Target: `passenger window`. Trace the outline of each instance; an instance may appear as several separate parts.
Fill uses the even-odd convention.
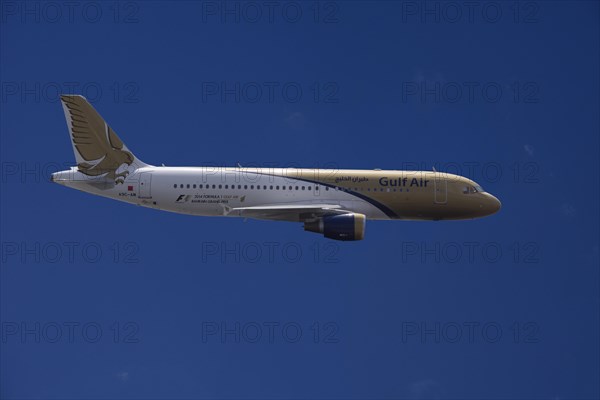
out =
[[[279,186],[276,186],[276,190],[279,190]]]
[[[215,189],[216,187],[216,186],[214,183],[212,186],[212,189]]]
[[[247,189],[249,187],[246,185],[244,185],[244,189]]]
[[[199,188],[202,189],[203,187],[202,183],[201,185],[200,183]]]
[[[177,188],[177,184],[174,184],[174,188]]]
[[[185,186],[182,184],[180,184],[180,188],[183,188]]]
[[[254,189],[254,185],[251,185],[250,188],[253,189]]]

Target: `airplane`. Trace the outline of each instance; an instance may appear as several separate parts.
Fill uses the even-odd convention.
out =
[[[327,239],[351,241],[364,239],[366,220],[458,220],[479,218],[496,213],[501,207],[500,201],[474,181],[458,175],[434,171],[268,168],[221,167],[174,167],[149,165],[138,159],[88,101],[81,95],[60,95],[77,165],[67,170],[53,173],[50,181],[81,191],[154,209],[200,216],[220,216],[298,222],[303,224],[304,230],[321,234]]]

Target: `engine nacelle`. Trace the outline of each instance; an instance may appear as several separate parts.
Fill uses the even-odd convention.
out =
[[[364,237],[366,221],[366,216],[358,213],[349,213],[345,214],[331,215],[324,216],[316,221],[304,222],[304,230],[323,234],[326,238],[344,241],[351,241],[362,240]]]

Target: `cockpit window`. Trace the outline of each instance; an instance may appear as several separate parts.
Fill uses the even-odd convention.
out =
[[[466,194],[480,193],[484,192],[484,190],[480,185],[476,185],[474,186],[467,186],[463,187],[463,193]]]

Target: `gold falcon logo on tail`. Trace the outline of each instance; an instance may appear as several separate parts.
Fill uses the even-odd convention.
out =
[[[133,165],[133,170],[146,165],[135,157],[112,129],[84,97],[76,95],[60,95],[70,133],[79,172],[86,175],[96,177],[103,175],[118,184],[122,184],[130,172],[129,167]]]

